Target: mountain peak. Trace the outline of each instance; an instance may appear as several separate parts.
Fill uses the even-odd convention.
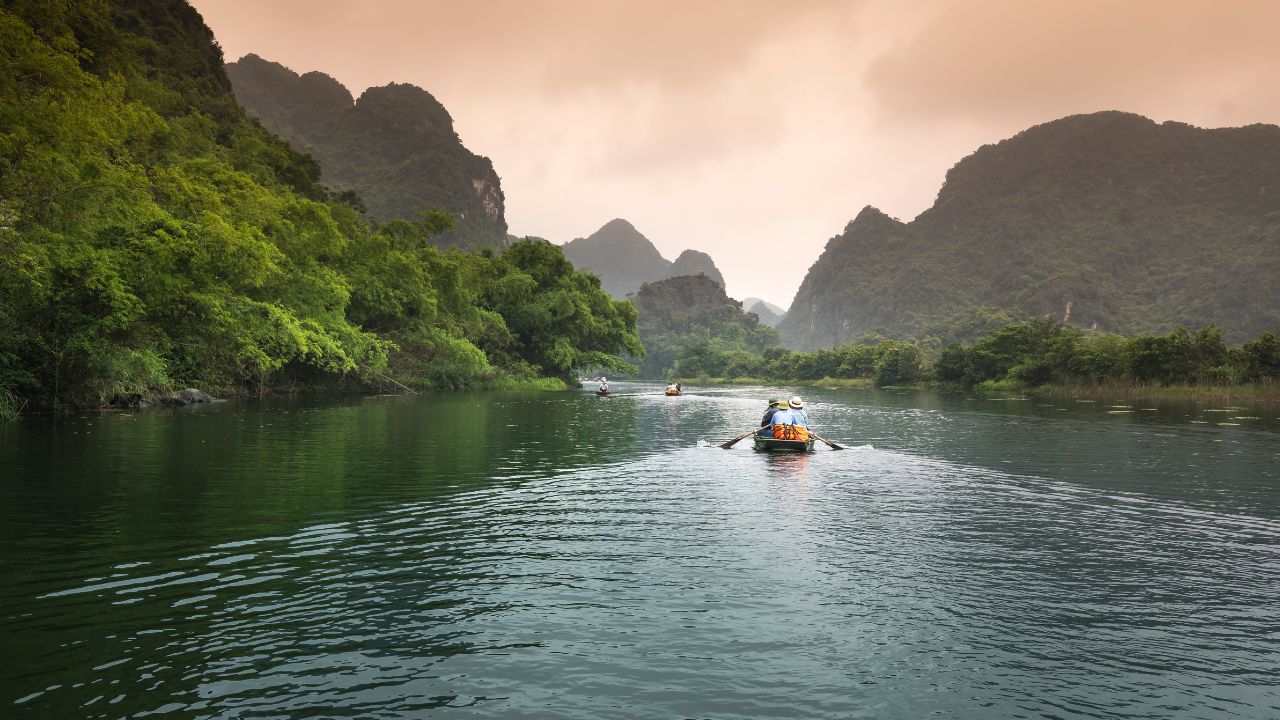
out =
[[[705,275],[723,288],[725,284],[722,274],[715,265],[710,255],[704,252],[690,249],[685,249],[672,264],[669,273],[669,277],[685,275]]]
[[[412,84],[391,83],[385,86],[371,87],[365,90],[356,102],[357,107],[373,116],[393,122],[404,122],[405,128],[418,131],[438,131],[453,135],[453,118],[444,106],[429,91]]]
[[[601,278],[603,288],[615,297],[625,297],[637,291],[643,283],[661,280],[675,276],[704,274],[723,288],[724,278],[708,254],[692,250],[683,251],[674,263],[666,260],[650,240],[625,219],[616,218],[606,223],[590,236],[570,241],[562,247],[565,257],[578,267],[589,270]]]
[[[618,232],[627,232],[639,234],[634,225],[625,219],[619,218],[615,218],[605,223],[597,232],[597,234],[607,232],[611,233]]]
[[[845,232],[856,230],[866,230],[888,228],[894,228],[903,226],[902,222],[889,216],[874,206],[866,205],[846,226]]]
[[[772,328],[776,328],[785,314],[784,310],[761,299],[748,297],[743,300],[742,305],[745,312],[752,313],[758,316],[760,323]]]
[[[779,331],[792,347],[827,347],[875,330],[898,337],[950,337],[970,326],[977,308],[994,308],[1020,315],[1065,318],[1082,326],[1123,333],[1159,333],[1216,322],[1230,338],[1243,338],[1279,324],[1280,260],[1273,240],[1280,232],[1275,189],[1280,187],[1280,126],[1204,129],[1177,122],[1158,123],[1136,114],[1108,111],[1062,118],[1027,129],[994,145],[986,145],[954,164],[933,205],[909,223],[895,221],[874,208],[864,208],[839,236],[832,239],[802,284]]]
[[[357,100],[335,78],[318,71],[302,75],[252,53],[226,66],[236,97],[243,106],[273,132],[287,139],[293,146],[312,155],[320,163],[323,181],[337,191],[355,191],[374,219],[411,218],[428,209],[439,208],[455,216],[456,228],[434,239],[440,245],[499,248],[508,244],[503,195],[499,179],[489,160],[466,149],[455,131],[453,119],[445,107],[427,90],[413,85],[396,83],[366,89]]]

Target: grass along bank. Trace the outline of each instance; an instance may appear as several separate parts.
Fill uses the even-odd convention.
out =
[[[1280,403],[1280,386],[1271,381],[1255,383],[1221,385],[1190,384],[1162,385],[1154,383],[1126,383],[1120,382],[1047,384],[1024,390],[1027,394],[1039,397],[1066,398],[1084,398],[1098,400],[1187,400],[1221,402]]]

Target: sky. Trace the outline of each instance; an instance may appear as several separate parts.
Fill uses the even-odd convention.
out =
[[[336,78],[358,96],[365,88],[397,82],[423,86],[446,106],[466,147],[491,159],[503,183],[510,231],[561,242],[588,235],[612,218],[627,218],[671,260],[687,247],[711,253],[735,299],[754,295],[787,308],[805,274],[831,238],[867,204],[907,221],[931,205],[948,169],[967,154],[1034,125],[1072,114],[1118,109],[1209,128],[1280,122],[1280,3],[1267,0],[769,0],[193,0],[231,61],[251,52],[300,72],[319,70]]]

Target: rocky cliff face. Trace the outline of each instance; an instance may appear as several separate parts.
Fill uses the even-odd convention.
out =
[[[569,241],[562,247],[564,254],[576,267],[588,269],[601,278],[603,288],[616,298],[623,298],[636,292],[642,284],[678,276],[704,274],[723,289],[724,283],[723,277],[710,256],[700,251],[686,250],[673,262],[666,260],[649,239],[626,220],[614,218],[590,236]]]
[[[809,272],[779,330],[789,347],[828,347],[872,331],[901,336],[941,335],[981,308],[999,308],[1027,315],[1050,316],[1089,327],[1125,333],[1158,332],[1216,322],[1236,341],[1280,324],[1280,128],[1271,126],[1208,130],[1170,122],[1159,124],[1132,114],[1108,112],[1066,118],[1032,128],[1010,139],[981,148],[951,169],[934,205],[910,223],[902,223],[869,206],[829,243]]]
[[[501,248],[507,244],[504,198],[499,179],[489,159],[473,153],[461,144],[448,111],[430,93],[413,85],[397,84],[368,89],[357,99],[335,79],[317,71],[301,75],[253,54],[226,66],[238,101],[267,127],[319,161],[324,182],[337,191],[354,191],[374,219],[411,218],[429,209],[441,209],[455,216],[457,229],[438,239],[440,245]]]

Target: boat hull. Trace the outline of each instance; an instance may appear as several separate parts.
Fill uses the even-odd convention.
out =
[[[799,440],[783,440],[770,437],[762,437],[756,436],[754,439],[754,448],[759,451],[782,452],[809,452],[813,450],[815,439],[811,437],[807,440],[803,441]]]

